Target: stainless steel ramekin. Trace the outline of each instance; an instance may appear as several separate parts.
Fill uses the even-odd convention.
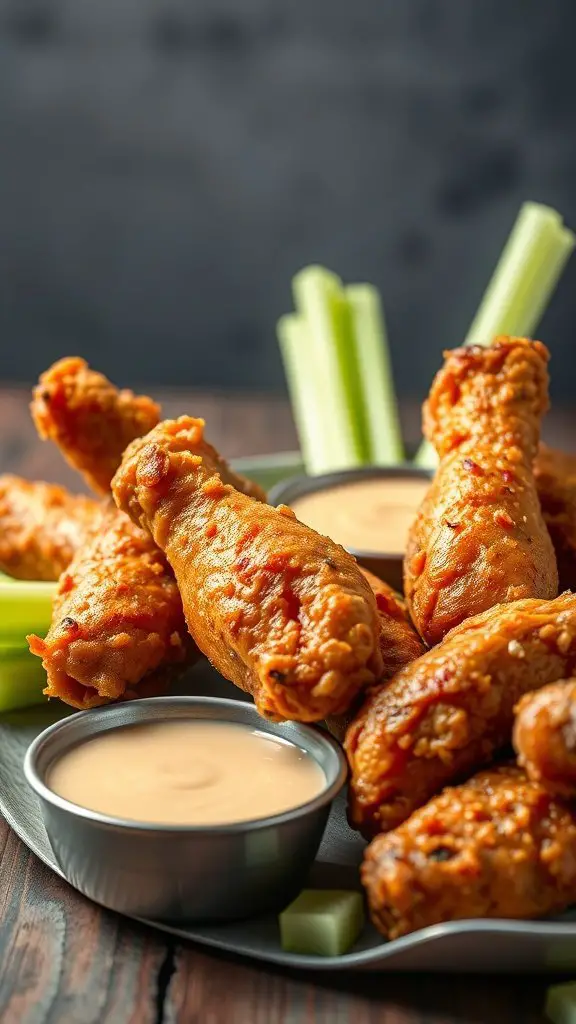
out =
[[[58,864],[67,880],[88,897],[105,906],[128,915],[172,921],[219,921],[239,919],[283,908],[302,887],[321,840],[332,801],[344,784],[347,772],[345,759],[336,741],[316,727],[292,723],[275,724],[263,720],[252,705],[239,701],[206,697],[158,697],[77,713],[47,728],[32,743],[25,757],[25,778],[39,797],[45,826]],[[205,719],[241,723],[292,741],[313,756],[326,776],[326,787],[316,799],[270,818],[219,826],[163,826],[115,818],[82,808],[56,795],[45,783],[51,765],[73,746],[102,732],[128,725],[179,719]]]

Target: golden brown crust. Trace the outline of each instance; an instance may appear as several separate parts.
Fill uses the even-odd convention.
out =
[[[565,589],[576,589],[576,456],[564,453],[541,444],[534,466],[535,479],[544,520],[548,529],[556,554],[559,574],[559,587],[561,591]]]
[[[513,739],[519,762],[532,780],[539,782],[551,792],[561,797],[573,799],[576,795],[576,678],[553,683],[523,697],[517,706]]]
[[[0,570],[18,579],[54,581],[69,564],[77,549],[98,524],[101,512],[99,503],[88,497],[72,494],[62,487],[42,482],[29,482],[13,475],[0,476]]]
[[[195,655],[194,646],[188,636],[176,582],[163,556],[146,532],[133,525],[127,517],[111,504],[104,510],[101,530],[79,550],[67,570],[60,578],[54,602],[52,625],[45,639],[34,636],[28,638],[32,653],[41,657],[48,676],[46,694],[79,708],[93,707],[117,700],[163,692],[172,673],[189,664]]]
[[[116,503],[150,531],[166,555],[176,575],[190,630],[200,648],[224,676],[252,694],[260,711],[268,717],[313,721],[346,711],[358,692],[378,679],[383,665],[378,645],[379,619],[373,594],[352,557],[341,548],[297,521],[292,511],[259,504],[221,480],[219,457],[203,438],[203,421],[182,416],[178,421],[167,421],[130,447],[112,484]]]
[[[563,910],[576,900],[576,811],[555,799],[541,786],[533,782],[515,765],[483,772],[459,787],[450,788],[413,814],[405,823],[390,833],[376,837],[367,849],[361,872],[374,925],[390,940],[431,925],[466,918],[533,918]]]
[[[540,422],[548,404],[547,350],[541,343],[519,338],[502,337],[489,348],[463,348],[447,353],[444,366],[435,379],[424,412],[425,433],[440,455],[439,468],[410,533],[405,560],[405,590],[414,624],[430,646],[440,641],[449,630],[467,618],[500,603],[526,598],[553,598],[559,589],[554,551],[540,510],[533,473],[533,461],[538,447]]]
[[[90,368],[84,359],[77,357],[68,357],[58,361],[41,375],[38,385],[34,389],[31,410],[39,435],[55,442],[68,462],[82,474],[88,483],[99,494],[109,494],[111,479],[120,462],[123,451],[133,439],[146,433],[159,421],[160,407],[147,396],[137,396],[130,390],[118,390],[106,377]]]
[[[346,749],[351,769],[350,796],[350,822],[368,837],[396,826],[449,782],[454,782],[486,764],[511,738],[514,706],[523,694],[572,673],[576,663],[576,595],[567,593],[551,601],[528,600],[499,606],[459,625],[438,645],[398,673],[389,683],[372,691],[347,731]]]

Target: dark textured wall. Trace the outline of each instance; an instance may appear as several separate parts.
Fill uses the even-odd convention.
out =
[[[372,279],[384,293],[399,387],[403,392],[423,393],[443,346],[456,344],[465,332],[521,200],[528,197],[555,204],[576,226],[575,7],[573,0],[105,0],[0,0],[0,376],[28,380],[60,353],[79,351],[121,380],[268,388],[284,386],[274,333],[275,319],[290,306],[290,276],[304,263],[320,260],[349,279]],[[570,398],[576,383],[576,256],[541,332],[554,351],[555,395]]]

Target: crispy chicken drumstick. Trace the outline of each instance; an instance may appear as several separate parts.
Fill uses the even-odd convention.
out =
[[[496,607],[456,627],[440,644],[400,671],[389,683],[372,690],[348,729],[345,744],[351,771],[350,794],[350,821],[368,837],[395,827],[444,786],[489,763],[496,753],[511,740],[515,704],[523,694],[570,674],[576,666],[576,595],[567,593],[551,601],[526,600]]]
[[[194,660],[198,652],[187,634],[180,596],[171,570],[147,532],[138,529],[110,501],[96,533],[80,546],[59,582],[50,629],[45,639],[29,636],[30,650],[41,658],[48,677],[47,693],[77,707],[87,708],[121,698],[163,692],[174,674]],[[34,400],[37,416],[44,409],[44,426],[72,464],[85,473],[98,489],[104,490],[128,440],[132,440],[140,426],[156,422],[159,410],[151,400],[118,391],[106,378],[88,368],[82,359],[65,359],[43,375]],[[40,397],[43,391],[52,398]]]
[[[454,625],[497,604],[524,598],[552,598],[557,594],[558,580],[554,551],[541,513],[532,468],[539,441],[540,421],[548,405],[547,349],[540,343],[520,338],[501,337],[488,348],[470,347],[447,352],[444,366],[435,378],[424,412],[424,430],[441,457],[438,470],[410,533],[405,560],[405,590],[414,624],[430,646],[438,642]]]
[[[513,737],[519,763],[526,771],[529,777],[545,786],[547,790],[560,797],[571,799],[576,798],[576,678],[555,682],[535,692],[524,696],[518,705]]]
[[[313,721],[346,711],[359,691],[377,680],[383,667],[378,642],[379,622],[374,595],[352,557],[340,547],[297,521],[291,511],[258,504],[223,481],[219,456],[204,438],[203,421],[181,416],[177,421],[166,421],[129,447],[112,485],[116,503],[136,521],[149,529],[171,564],[179,586],[190,631],[201,649],[224,676],[252,694],[260,711],[268,717]]]
[[[576,900],[576,812],[531,780],[516,766],[505,766],[483,772],[459,786],[448,789],[413,814],[401,827],[374,839],[366,850],[361,874],[374,924],[389,940],[440,922],[469,918],[533,918],[563,910]]]
[[[41,482],[32,483],[11,475],[0,476],[0,570],[18,579],[54,581],[69,564],[75,552],[97,525],[101,511],[99,503],[88,497],[72,494],[63,487]]]

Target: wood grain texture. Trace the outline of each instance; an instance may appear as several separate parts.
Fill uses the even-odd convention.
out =
[[[0,1022],[8,1024],[252,1024],[462,1024],[543,1024],[543,993],[550,979],[369,975],[338,975],[320,978],[269,968],[177,943],[94,906],[42,865],[20,842],[0,818]],[[206,417],[213,441],[229,456],[291,449],[296,441],[287,405],[272,398],[226,397],[185,392],[154,395],[162,401],[166,415],[189,412]],[[52,446],[38,442],[28,416],[28,391],[0,388],[0,470],[54,480],[80,489],[75,475],[64,464]],[[569,436],[574,417],[556,418],[557,428],[550,432],[556,443]],[[413,440],[417,431],[417,410],[404,410]]]

